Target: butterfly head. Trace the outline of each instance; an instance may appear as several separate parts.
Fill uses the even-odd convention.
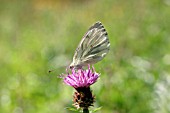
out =
[[[72,62],[69,67],[70,69],[74,69],[72,68],[77,69],[81,69],[83,67],[80,65],[76,65],[76,64]]]

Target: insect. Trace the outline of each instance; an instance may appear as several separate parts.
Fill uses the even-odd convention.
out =
[[[110,43],[108,37],[108,35],[104,27],[101,22],[98,21],[88,29],[88,30],[84,35],[77,48],[75,51],[73,58],[73,60],[69,67],[70,67],[70,69],[74,68],[78,69],[84,67],[82,66],[87,66],[89,64],[94,64],[103,59],[109,51],[110,47]]]

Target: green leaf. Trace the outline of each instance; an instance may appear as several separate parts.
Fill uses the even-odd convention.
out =
[[[76,111],[79,112],[79,110],[75,108],[71,107],[66,107],[65,109],[72,111]]]
[[[103,107],[99,107],[93,110],[91,111],[93,112],[97,112],[98,111]]]

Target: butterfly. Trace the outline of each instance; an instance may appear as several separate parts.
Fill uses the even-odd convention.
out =
[[[78,69],[84,67],[82,66],[86,66],[90,64],[94,64],[103,59],[109,51],[110,47],[110,43],[108,37],[108,35],[104,27],[101,22],[98,21],[88,29],[88,30],[84,35],[77,48],[75,51],[73,58],[73,60],[69,67],[70,67],[70,69],[74,68]]]

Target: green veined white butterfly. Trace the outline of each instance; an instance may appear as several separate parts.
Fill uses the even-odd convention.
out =
[[[75,54],[74,54],[72,63],[70,64],[70,68],[82,68],[83,66],[87,66],[89,64],[94,64],[103,59],[109,51],[110,47],[110,43],[108,37],[108,35],[104,27],[101,22],[96,22],[95,24],[90,27],[83,37],[78,46],[76,50],[75,49]]]

